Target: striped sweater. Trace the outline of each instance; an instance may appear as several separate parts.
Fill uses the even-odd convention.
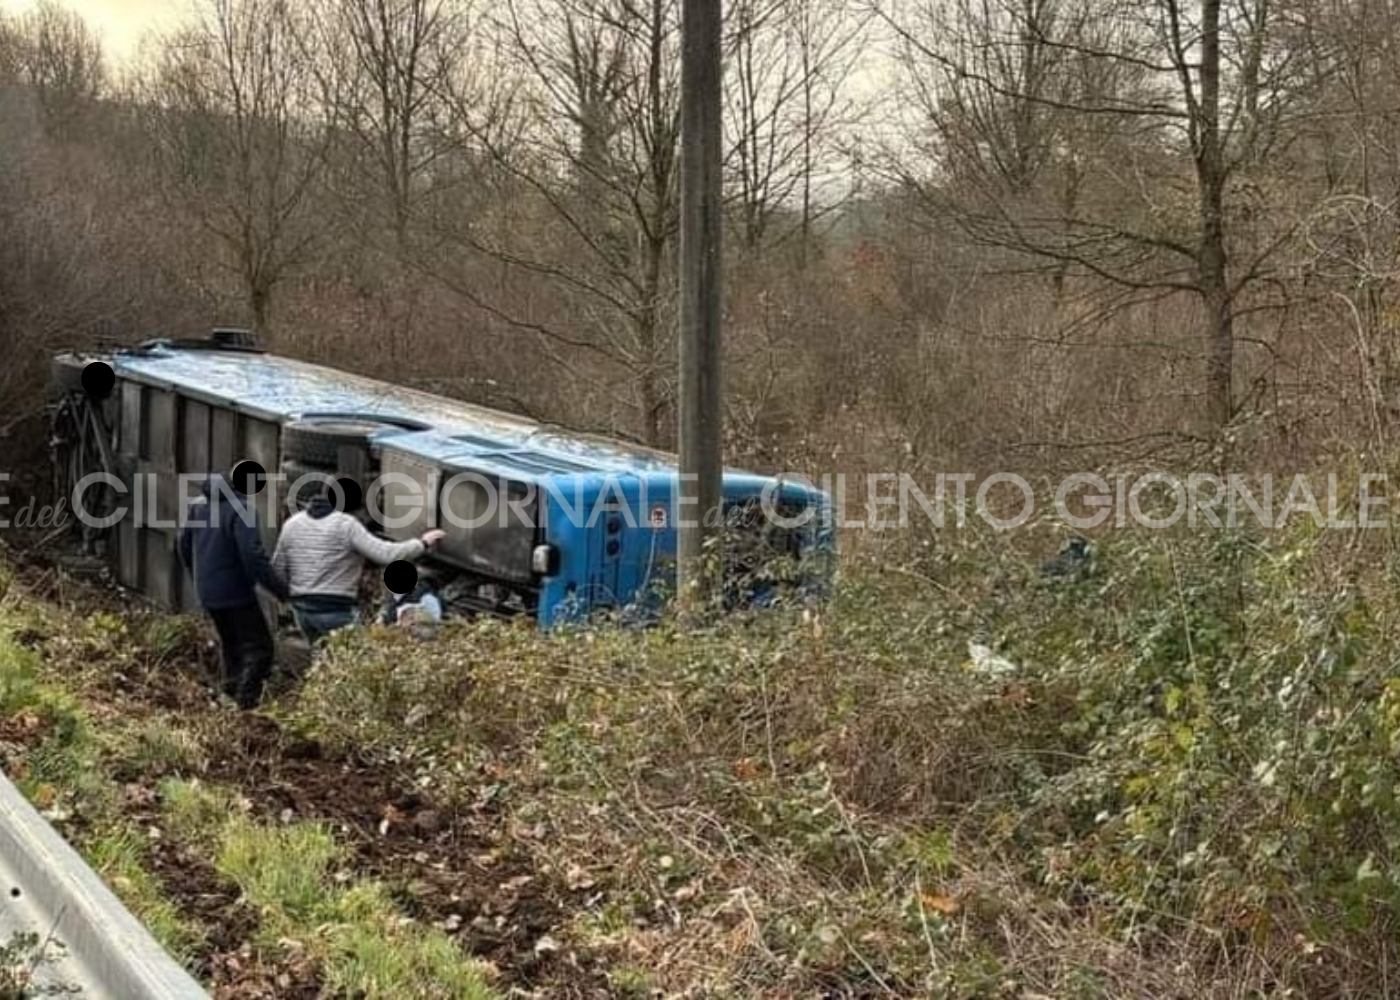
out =
[[[319,518],[305,511],[292,516],[282,528],[272,565],[287,583],[293,598],[313,595],[357,597],[364,560],[384,566],[398,560],[415,560],[427,550],[422,541],[416,539],[398,543],[389,542],[374,536],[358,519],[348,514],[332,511]]]

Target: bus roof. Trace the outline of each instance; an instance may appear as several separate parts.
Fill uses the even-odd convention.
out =
[[[449,467],[471,468],[529,482],[625,475],[653,478],[676,475],[677,461],[672,454],[599,436],[574,432],[554,425],[304,361],[256,351],[182,347],[158,340],[142,347],[117,353],[109,359],[117,375],[276,423],[316,416],[367,417],[400,423],[374,435],[372,443],[420,460]],[[726,470],[726,487],[767,481],[763,476]]]

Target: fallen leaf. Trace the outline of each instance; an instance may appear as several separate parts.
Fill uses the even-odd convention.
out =
[[[567,886],[572,890],[585,890],[594,886],[596,882],[587,870],[578,865],[574,864],[569,866],[565,876]]]
[[[682,886],[673,894],[673,898],[679,902],[685,902],[693,899],[700,893],[700,887],[698,882],[693,881]]]
[[[954,898],[940,894],[924,893],[921,897],[924,907],[941,915],[950,916],[960,912],[961,904]]]

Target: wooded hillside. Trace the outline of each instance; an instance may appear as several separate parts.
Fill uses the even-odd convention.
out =
[[[1320,453],[1387,441],[1400,397],[1394,272],[1400,236],[1400,14],[1376,0],[1099,1],[1031,0],[903,4],[732,0],[727,28],[728,426],[731,459],[767,467],[1057,467],[1208,446],[1227,425],[1237,454],[1254,464],[1306,465]],[[150,40],[139,62],[112,66],[89,28],[55,5],[0,23],[0,347],[13,362],[0,378],[3,412],[20,416],[32,402],[46,347],[194,332],[217,322],[256,325],[276,348],[553,420],[665,444],[674,439],[678,3],[674,0],[341,0],[207,0],[180,33]]]

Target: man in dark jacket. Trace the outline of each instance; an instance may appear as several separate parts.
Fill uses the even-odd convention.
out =
[[[256,588],[259,584],[283,601],[290,595],[286,584],[273,568],[260,540],[252,498],[236,493],[225,476],[216,474],[204,485],[203,495],[192,504],[180,540],[180,557],[193,576],[199,605],[211,616],[221,644],[224,671],[222,690],[245,711],[256,707],[271,671],[275,651],[273,640],[257,598]]]

